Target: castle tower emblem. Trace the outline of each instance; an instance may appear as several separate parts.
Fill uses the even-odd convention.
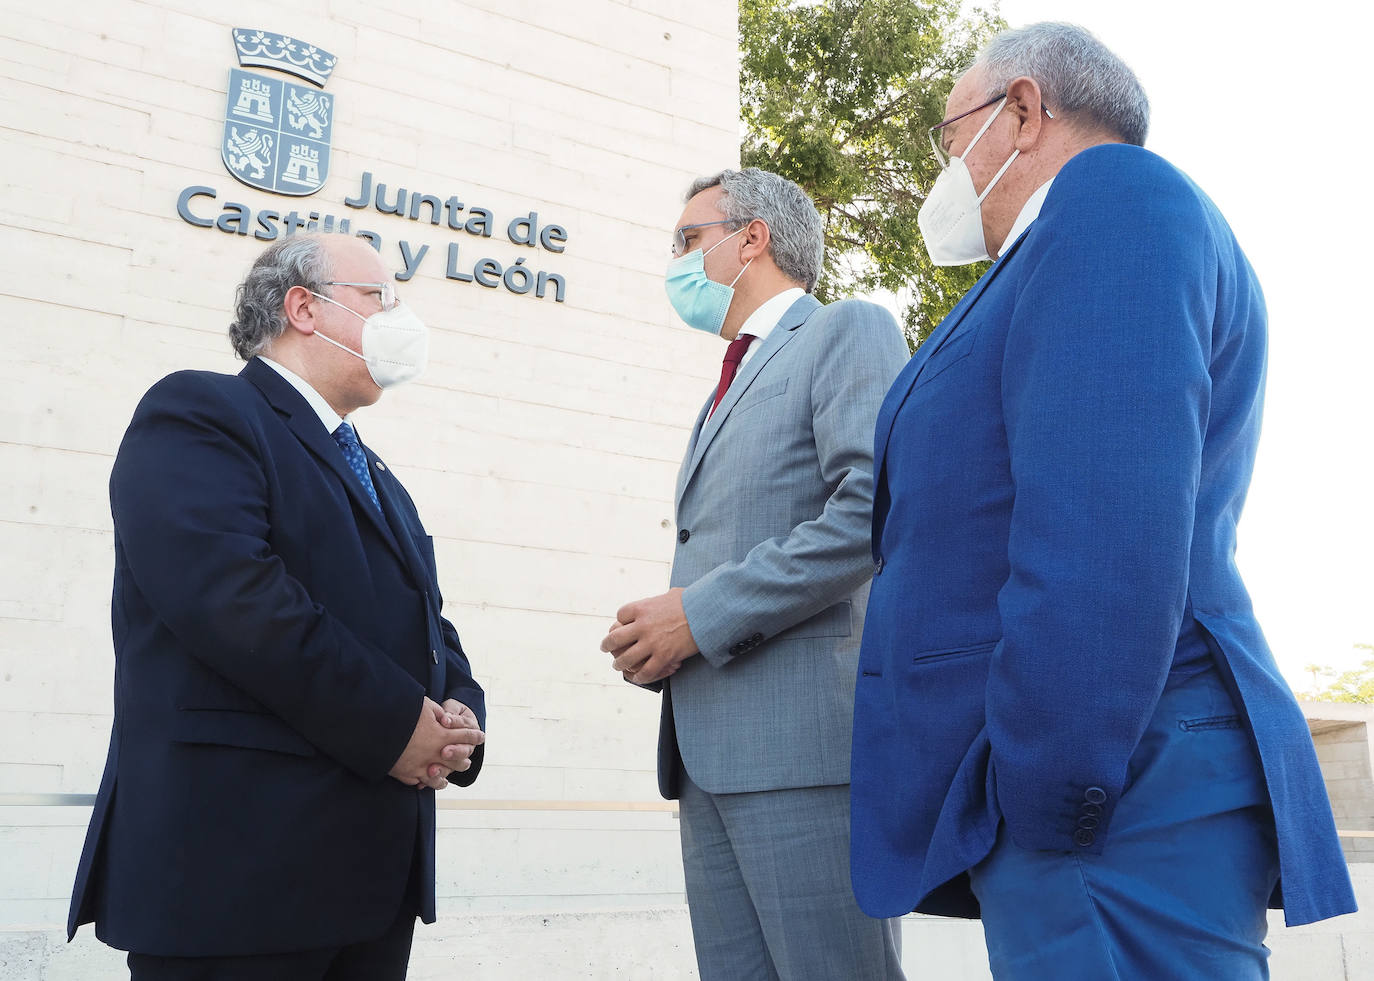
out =
[[[338,61],[333,54],[288,35],[238,28],[232,31],[240,68],[231,69],[220,154],[230,174],[248,186],[287,195],[308,195],[320,189],[328,175],[335,98],[321,91]],[[294,77],[268,76],[246,71],[246,67],[273,69]]]

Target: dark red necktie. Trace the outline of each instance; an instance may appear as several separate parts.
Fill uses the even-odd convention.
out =
[[[721,373],[710,415],[719,405],[736,375],[746,352],[751,342],[755,339],[755,335],[743,334],[729,343],[723,360]]]

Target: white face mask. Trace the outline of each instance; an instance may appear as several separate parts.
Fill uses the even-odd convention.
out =
[[[386,389],[416,378],[422,373],[427,363],[429,331],[422,320],[401,302],[390,309],[365,318],[350,308],[328,297],[313,293],[320,299],[340,307],[363,321],[362,352],[358,352],[324,335],[317,329],[315,335],[364,361],[372,378],[379,388]]]
[[[1005,102],[1005,97],[998,104],[960,157],[952,158],[948,166],[939,176],[929,192],[918,214],[918,224],[932,262],[938,266],[955,266],[973,263],[990,258],[985,239],[980,205],[1020,153],[1015,150],[979,195],[964,160],[998,116]]]

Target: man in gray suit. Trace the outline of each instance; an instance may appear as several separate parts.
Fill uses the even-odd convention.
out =
[[[754,169],[724,172],[692,184],[677,230],[666,283],[673,306],[687,323],[729,341],[719,385],[701,407],[675,489],[678,541],[668,593],[626,604],[602,645],[627,680],[663,692],[657,768],[662,795],[680,800],[683,861],[700,976],[704,981],[754,979],[900,979],[899,921],[868,919],[856,905],[849,882],[849,762],[853,699],[860,637],[871,574],[872,435],[881,399],[907,359],[907,348],[891,315],[871,303],[849,300],[824,306],[810,294],[822,267],[823,237],[820,215],[800,187],[774,174]]]

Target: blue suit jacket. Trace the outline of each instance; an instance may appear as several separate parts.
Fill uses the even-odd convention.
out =
[[[1110,849],[1112,810],[1130,784],[1128,762],[1157,703],[1182,636],[1204,636],[1244,710],[1258,747],[1278,830],[1283,902],[1289,923],[1303,923],[1354,909],[1353,897],[1306,723],[1263,638],[1233,559],[1236,531],[1258,440],[1265,361],[1265,313],[1258,283],[1226,223],[1201,191],[1168,163],[1140,148],[1114,145],[1089,148],[1062,167],[1037,219],[940,325],[888,392],[876,428],[874,546],[880,569],[872,587],[857,684],[852,773],[852,869],[859,903],[875,917],[912,911],[977,916],[964,872],[988,854],[1000,821],[1019,847],[1062,851]],[[1094,786],[1106,792],[1098,831],[1087,846],[1074,840],[1080,803]]]
[[[275,371],[255,358],[236,376],[186,371],[163,378],[142,400],[120,447],[110,481],[116,560],[112,612],[115,653],[114,723],[109,754],[75,884],[68,931],[94,919],[98,937],[117,948],[173,957],[271,953],[339,945],[379,935],[394,921],[417,852],[422,916],[434,920],[434,795],[386,776],[412,734],[424,695],[464,701],[485,724],[484,702],[453,627],[441,617],[433,548],[402,485],[369,451],[367,459],[386,518],[379,514],[308,402]],[[479,756],[454,782],[471,784],[481,764]]]

